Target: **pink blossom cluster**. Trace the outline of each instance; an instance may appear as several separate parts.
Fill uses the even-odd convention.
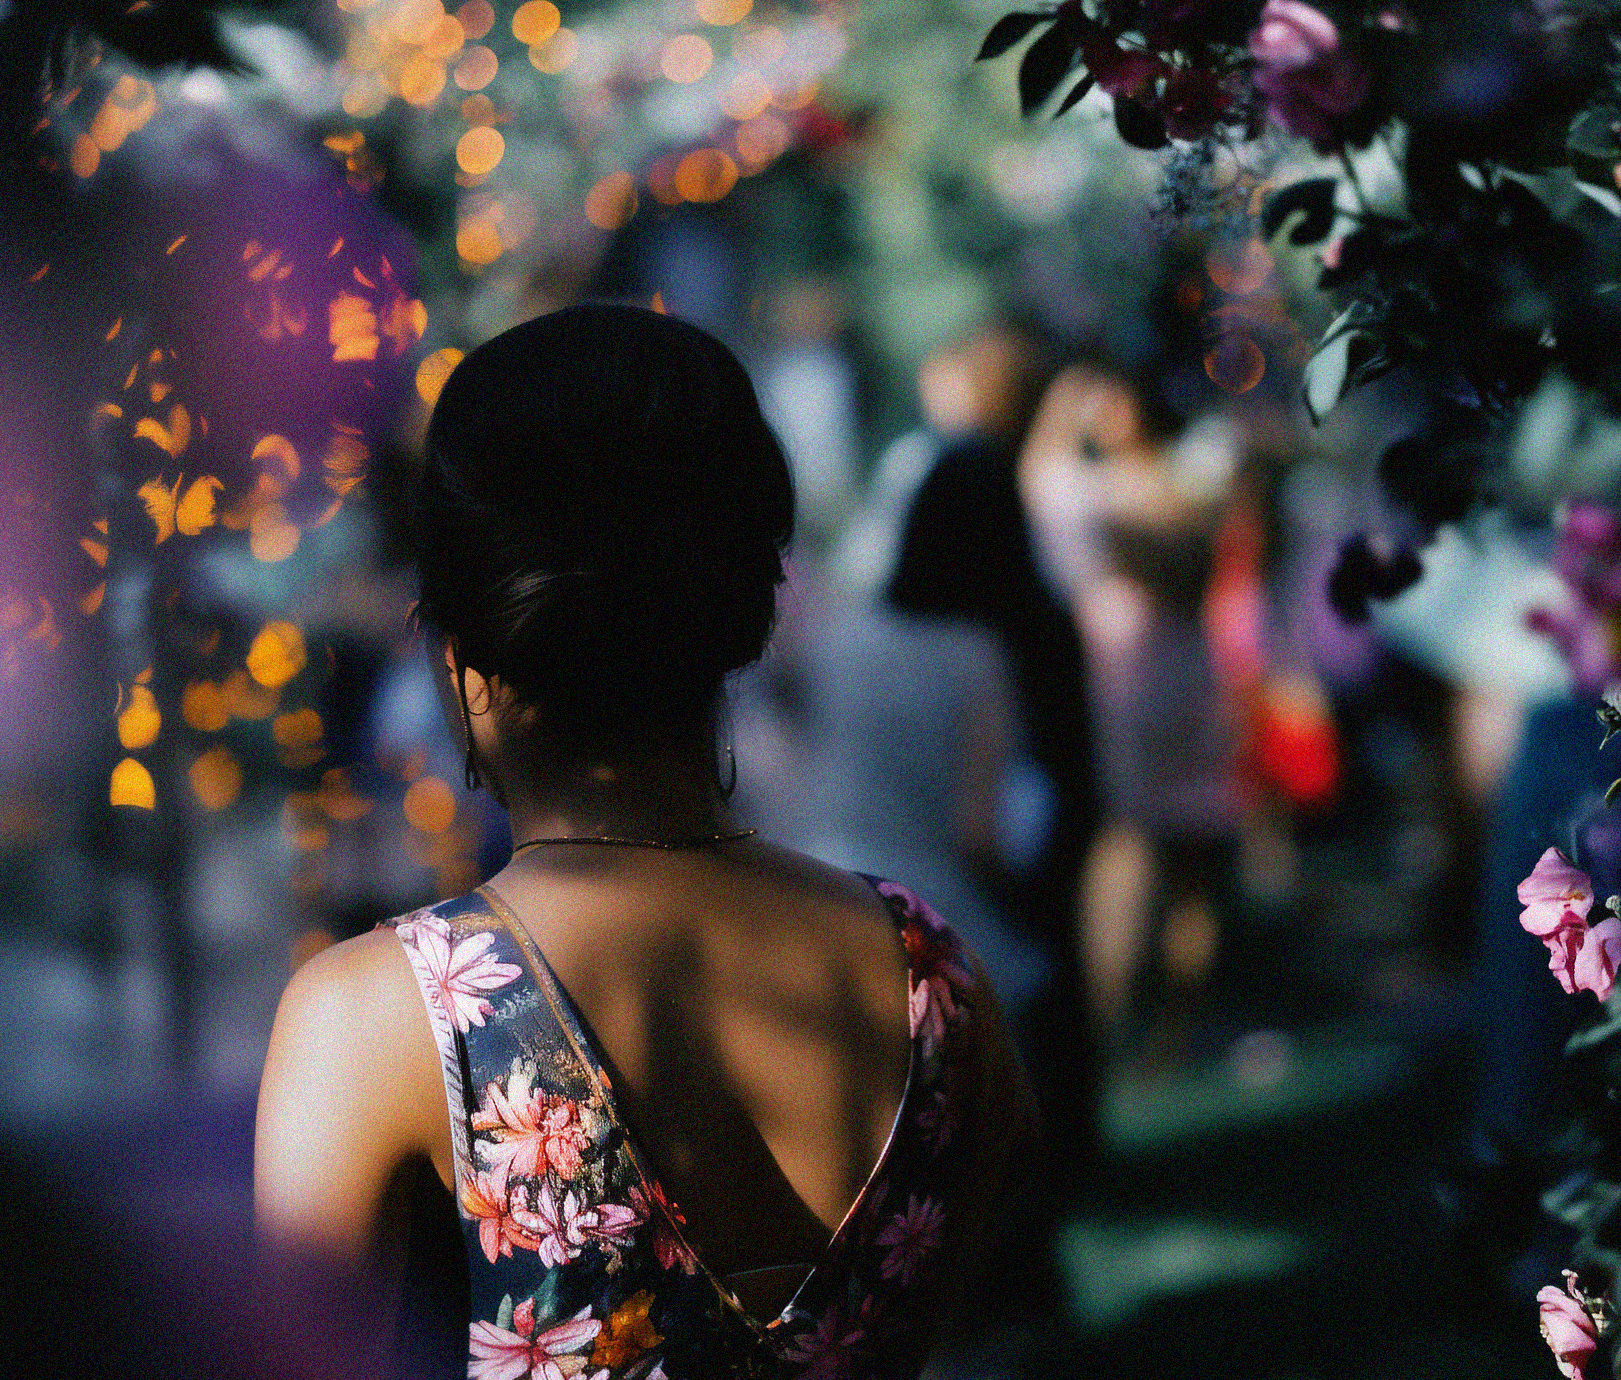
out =
[[[1607,999],[1614,987],[1617,963],[1621,956],[1621,919],[1610,917],[1590,926],[1587,919],[1594,900],[1591,879],[1557,848],[1548,848],[1532,872],[1516,890],[1523,908],[1520,920],[1522,927],[1542,940],[1550,952],[1550,968],[1567,993],[1592,991],[1601,1001]]]
[[[1336,142],[1336,120],[1358,108],[1368,96],[1369,78],[1366,67],[1345,49],[1338,28],[1327,15],[1300,0],[1267,0],[1248,45],[1255,64],[1253,83],[1266,99],[1269,118],[1287,132],[1309,139],[1320,152],[1329,152]]]
[[[1606,506],[1589,500],[1570,503],[1561,519],[1551,564],[1572,593],[1572,604],[1562,612],[1536,608],[1527,617],[1528,626],[1552,639],[1569,663],[1577,689],[1596,694],[1621,678],[1621,517]]]

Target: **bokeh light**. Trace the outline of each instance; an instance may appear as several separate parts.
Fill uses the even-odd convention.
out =
[[[459,167],[470,175],[481,176],[490,172],[501,162],[505,149],[505,142],[500,132],[488,125],[478,125],[464,133],[456,145],[456,159]]]
[[[268,689],[277,689],[284,685],[307,664],[307,653],[303,633],[291,622],[276,620],[266,624],[252,641],[246,659],[246,669],[255,681]]]
[[[466,50],[454,69],[453,80],[461,90],[478,91],[489,85],[498,73],[499,62],[494,50],[482,45],[474,45]]]
[[[739,125],[734,137],[740,159],[750,171],[757,171],[784,153],[791,142],[791,132],[786,124],[776,116],[767,112]]]
[[[719,27],[725,27],[737,24],[750,13],[753,7],[753,0],[697,0],[696,11],[699,18],[705,23]]]
[[[731,157],[721,150],[714,148],[701,148],[686,155],[676,167],[674,175],[675,188],[685,200],[700,203],[711,203],[721,200],[734,187],[739,175],[737,165]]]
[[[420,362],[415,377],[415,384],[418,394],[429,408],[435,405],[442,389],[451,372],[464,356],[464,352],[454,347],[445,347],[431,353]]]
[[[583,212],[591,224],[605,230],[616,230],[628,222],[636,213],[638,202],[635,183],[628,173],[619,170],[605,176],[592,186],[585,199]]]
[[[488,0],[469,0],[457,9],[456,15],[468,40],[475,41],[484,38],[494,26],[496,18],[494,9]]]
[[[714,60],[713,50],[709,42],[697,34],[682,34],[671,38],[661,51],[659,62],[662,73],[672,82],[688,84],[698,81],[709,72]]]
[[[188,778],[194,794],[204,809],[213,812],[222,811],[235,802],[240,795],[244,781],[243,767],[233,753],[222,745],[217,745],[202,753],[194,760],[188,770]]]
[[[111,805],[151,810],[156,807],[156,793],[154,781],[148,769],[136,759],[127,757],[116,764],[111,773],[109,785],[109,800]]]
[[[1223,243],[1211,248],[1206,259],[1206,268],[1212,281],[1221,291],[1233,295],[1247,295],[1259,289],[1271,275],[1274,263],[1270,250],[1256,237],[1244,241]]]
[[[731,118],[741,121],[749,120],[763,113],[771,104],[773,97],[773,89],[759,73],[752,70],[744,70],[735,75],[720,97],[721,108]]]
[[[122,746],[129,750],[143,748],[155,741],[161,729],[162,717],[153,694],[148,685],[136,684],[131,687],[126,703],[116,718],[117,735]]]
[[[1241,331],[1223,335],[1205,355],[1205,370],[1212,381],[1229,393],[1241,394],[1256,386],[1264,376],[1266,368],[1265,354],[1253,338]]]
[[[561,23],[561,14],[559,8],[549,0],[527,0],[514,12],[511,24],[512,32],[519,42],[533,46],[544,43],[559,31]]]
[[[456,811],[455,799],[450,787],[438,777],[425,775],[410,784],[404,795],[402,805],[406,820],[415,828],[425,833],[434,834],[443,833],[454,822]]]
[[[578,37],[570,28],[560,28],[545,41],[532,46],[529,51],[529,61],[541,72],[554,75],[560,73],[573,63],[578,54]]]
[[[201,732],[213,732],[224,728],[230,721],[230,709],[222,687],[212,679],[198,679],[188,683],[182,691],[180,708],[182,718],[189,727]]]

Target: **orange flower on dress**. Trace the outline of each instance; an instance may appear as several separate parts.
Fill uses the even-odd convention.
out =
[[[650,1322],[649,1313],[654,1300],[650,1292],[644,1290],[632,1295],[611,1313],[596,1340],[590,1359],[592,1365],[614,1368],[626,1364],[663,1340]]]

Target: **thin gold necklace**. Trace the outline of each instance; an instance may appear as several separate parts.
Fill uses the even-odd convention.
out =
[[[576,844],[633,847],[673,850],[703,847],[714,844],[740,840],[758,834],[756,829],[751,828],[728,832],[666,839],[631,838],[605,835],[540,837],[515,845],[511,851],[514,855],[527,849],[548,845]]]

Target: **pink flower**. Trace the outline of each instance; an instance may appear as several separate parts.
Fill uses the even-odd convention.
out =
[[[1568,1380],[1582,1380],[1585,1363],[1596,1347],[1597,1330],[1585,1306],[1585,1298],[1576,1285],[1574,1272],[1566,1269],[1563,1273],[1566,1284],[1565,1292],[1552,1285],[1542,1287],[1537,1296],[1540,1307],[1540,1331],[1554,1354],[1559,1369]]]
[[[632,1207],[605,1203],[600,1203],[594,1210],[598,1219],[595,1224],[585,1229],[586,1235],[613,1245],[628,1245],[632,1234],[644,1219]]]
[[[1335,118],[1360,107],[1368,92],[1368,72],[1341,47],[1340,33],[1330,18],[1300,0],[1267,0],[1248,45],[1256,63],[1253,83],[1266,99],[1271,119],[1288,132],[1310,139],[1321,152],[1333,147]]]
[[[396,931],[417,957],[419,969],[426,978],[429,998],[461,1032],[467,1032],[471,1025],[481,1026],[494,1009],[482,994],[501,988],[520,976],[523,970],[519,965],[498,961],[485,952],[495,943],[495,935],[487,931],[473,933],[452,946],[450,925],[444,919],[430,914],[419,920],[403,922]]]
[[[538,1252],[542,1263],[548,1266],[560,1266],[577,1257],[591,1231],[599,1226],[600,1220],[596,1211],[587,1207],[571,1188],[559,1203],[549,1180],[543,1180],[534,1212],[513,1208],[513,1219],[538,1238]]]
[[[504,1176],[483,1172],[474,1177],[462,1178],[459,1197],[464,1214],[478,1221],[480,1243],[488,1260],[493,1264],[499,1255],[511,1257],[514,1246],[528,1250],[539,1250],[539,1239],[513,1219],[510,1193],[506,1190]]]
[[[1586,934],[1585,925],[1578,924],[1562,928],[1543,938],[1550,954],[1549,968],[1568,995],[1578,991],[1576,972]]]
[[[476,1145],[490,1168],[502,1168],[509,1176],[540,1175],[549,1170],[566,1180],[579,1172],[589,1136],[581,1120],[579,1104],[565,1097],[531,1090],[529,1073],[521,1072],[512,1075],[504,1092],[496,1081],[487,1084],[483,1101],[471,1121],[473,1130],[490,1136]]]
[[[846,1320],[839,1305],[832,1305],[811,1331],[796,1335],[784,1356],[789,1361],[805,1364],[805,1369],[799,1373],[800,1380],[833,1380],[848,1373],[852,1349],[867,1335],[861,1319]]]
[[[537,1335],[530,1335],[534,1324],[532,1298],[514,1310],[512,1322],[517,1331],[510,1331],[485,1321],[474,1322],[470,1327],[468,1380],[518,1380],[526,1375],[535,1380],[562,1380],[582,1367],[567,1354],[578,1351],[601,1331],[601,1322],[589,1318],[589,1305],[568,1320]],[[567,1360],[569,1368],[566,1372],[560,1362]]]
[[[1545,940],[1562,928],[1584,924],[1594,900],[1591,880],[1587,874],[1577,867],[1556,847],[1550,847],[1540,857],[1532,872],[1517,888],[1517,895],[1523,907],[1520,922],[1528,932]]]
[[[687,1274],[696,1273],[697,1261],[686,1247],[672,1224],[686,1225],[686,1220],[679,1208],[667,1195],[661,1184],[654,1182],[649,1195],[639,1185],[632,1186],[629,1191],[630,1207],[639,1220],[651,1221],[654,1233],[653,1250],[661,1268],[667,1270],[679,1263]]]
[[[1621,919],[1609,918],[1588,929],[1574,961],[1573,980],[1574,990],[1590,990],[1601,1002],[1608,999],[1614,987],[1618,960],[1621,956]]]
[[[924,1258],[938,1248],[945,1219],[944,1207],[935,1199],[926,1197],[920,1201],[915,1194],[910,1196],[905,1213],[897,1213],[875,1239],[878,1244],[893,1247],[881,1266],[881,1273],[886,1279],[898,1276],[903,1286],[908,1284]]]

